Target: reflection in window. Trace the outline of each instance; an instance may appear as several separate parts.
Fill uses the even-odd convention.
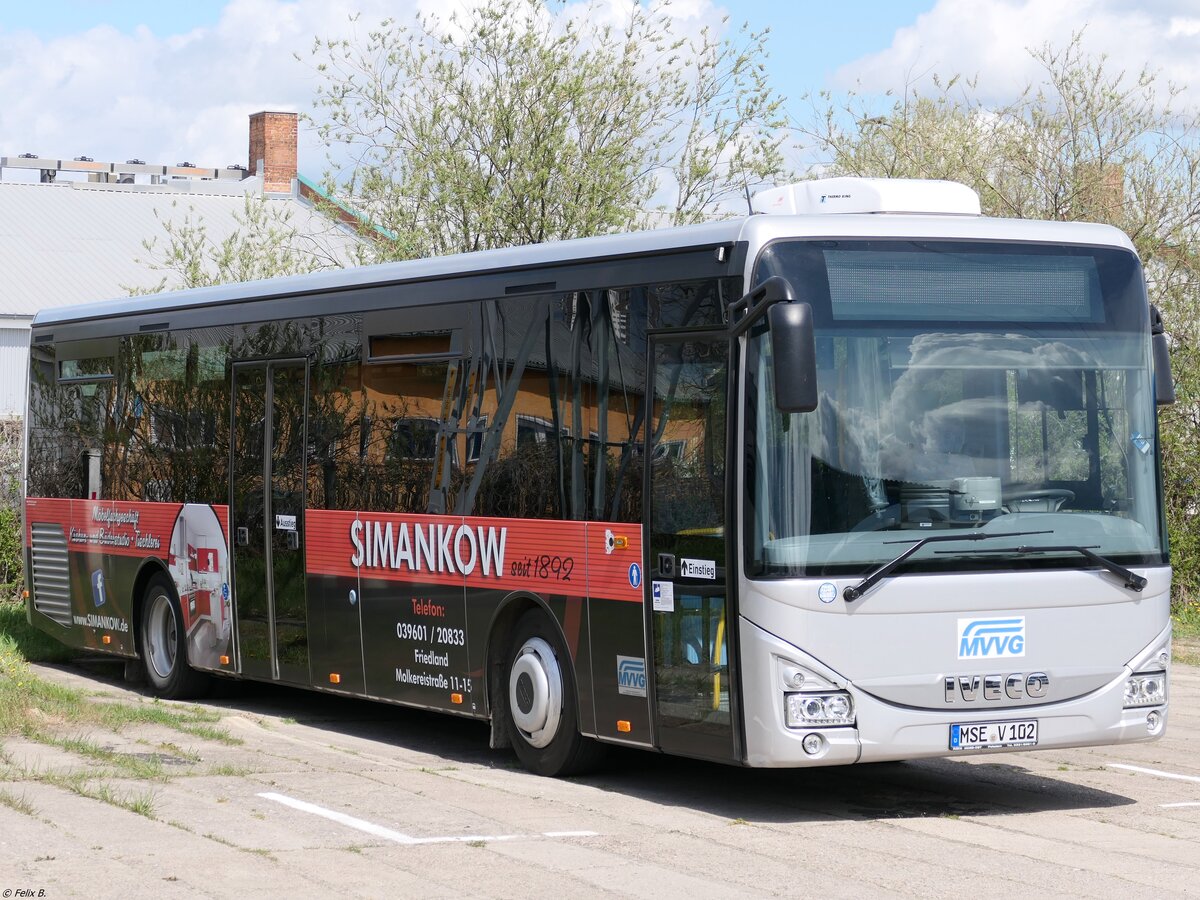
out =
[[[517,421],[516,443],[518,448],[527,447],[532,444],[543,445],[547,442],[547,438],[557,435],[565,437],[570,436],[570,430],[564,426],[560,427],[556,430],[553,422],[537,416],[518,414]]]
[[[475,421],[474,425],[468,429],[466,444],[467,450],[466,459],[467,463],[474,463],[479,461],[482,452],[483,442],[488,426],[488,416],[480,416]]]
[[[439,420],[429,417],[403,417],[395,421],[392,426],[392,438],[388,454],[397,459],[432,460],[436,455]]]

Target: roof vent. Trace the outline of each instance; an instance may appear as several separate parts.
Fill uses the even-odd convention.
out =
[[[752,210],[757,213],[795,215],[866,213],[981,215],[980,199],[974,190],[960,183],[942,180],[896,179],[841,177],[806,181],[758,192],[752,199]]]

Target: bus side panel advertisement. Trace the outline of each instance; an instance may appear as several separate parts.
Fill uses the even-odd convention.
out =
[[[358,580],[366,694],[481,716],[486,710],[484,674],[487,634],[499,603],[514,592],[538,596],[557,618],[575,665],[576,682],[581,688],[593,684],[588,605],[599,601],[629,608],[630,618],[640,618],[642,597],[640,525],[311,510],[306,513],[308,578],[331,585],[335,600],[326,609],[343,607],[337,592]],[[629,655],[644,656],[641,629],[630,635]],[[589,703],[581,711],[582,726],[590,732],[594,718]]]
[[[35,558],[41,551],[52,555],[65,546],[69,576],[70,622],[64,641],[74,646],[98,649],[125,655],[136,654],[132,608],[135,579],[147,559],[161,560],[175,585],[187,637],[189,662],[197,668],[218,669],[221,655],[229,653],[232,632],[229,579],[228,508],[220,505],[29,498],[26,502],[26,543]],[[36,607],[37,577],[33,586]]]

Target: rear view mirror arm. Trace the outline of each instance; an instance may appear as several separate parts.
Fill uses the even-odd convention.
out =
[[[727,312],[730,325],[730,337],[735,339],[744,333],[773,305],[780,302],[794,302],[796,298],[794,289],[788,280],[780,276],[772,276],[739,299],[729,304]]]

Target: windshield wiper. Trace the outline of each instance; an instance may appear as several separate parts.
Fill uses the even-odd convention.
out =
[[[1124,579],[1124,586],[1136,592],[1141,592],[1148,583],[1147,579],[1094,552],[1092,547],[1073,545],[1062,545],[1060,546],[1024,546],[979,550],[974,552],[987,554],[996,553],[1029,554],[1051,552],[1072,552],[1080,554],[1093,563]]]
[[[871,572],[856,585],[847,587],[843,592],[843,599],[847,602],[851,602],[861,597],[874,585],[893,571],[924,546],[932,543],[954,541],[980,541],[1006,537],[1052,534],[1052,530],[993,533],[976,531],[963,534],[932,535],[918,540],[901,554]],[[889,543],[901,543],[897,541]]]

